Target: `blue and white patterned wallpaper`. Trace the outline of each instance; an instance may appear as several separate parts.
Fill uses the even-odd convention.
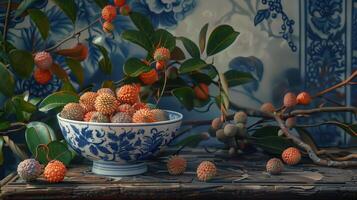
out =
[[[164,27],[179,36],[185,36],[195,41],[202,26],[208,22],[210,31],[217,24],[230,24],[237,30],[241,32],[238,42],[222,53],[215,57],[215,61],[222,71],[231,68],[252,72],[258,81],[241,87],[234,88],[231,98],[244,105],[258,108],[262,102],[272,101],[279,106],[283,95],[288,90],[297,92],[303,90],[315,92],[341,81],[353,71],[357,69],[357,0],[215,0],[131,0],[130,3],[135,11],[141,12],[150,17],[156,27]],[[122,65],[128,56],[143,56],[143,51],[137,47],[121,39],[119,35],[124,30],[133,26],[127,17],[119,16],[114,22],[116,29],[113,35],[104,34],[99,23],[80,36],[81,41],[87,43],[93,41],[99,42],[107,48],[111,55],[114,66],[113,75],[105,75],[98,69],[97,62],[100,55],[99,51],[90,45],[90,58],[84,62],[85,72],[85,84],[100,83],[104,80],[109,79],[119,80],[122,75]],[[51,21],[51,32],[48,41],[42,41],[39,33],[29,19],[16,19],[11,22],[8,38],[19,48],[36,51],[49,47],[75,30],[70,21],[57,7],[46,1],[33,6],[44,10]],[[314,136],[320,145],[326,146],[333,145],[346,145],[352,142],[350,138],[333,127],[323,127],[314,130]],[[100,10],[95,4],[93,0],[76,0],[78,11],[78,20],[75,29],[82,28],[101,15]],[[44,96],[56,90],[61,86],[59,80],[55,78],[49,85],[37,85],[33,79],[17,81],[17,91],[30,90],[31,94],[37,96]],[[328,98],[336,103],[348,105],[357,105],[357,98],[356,86],[341,89],[329,94]],[[212,109],[210,116],[197,113],[189,113],[181,108],[187,119],[198,118],[206,119],[218,114],[218,109]],[[345,114],[336,114],[332,117],[351,122],[353,116]],[[167,108],[171,107],[177,103],[174,99],[169,98],[164,101],[162,106]],[[4,8],[0,7],[0,30],[2,30],[4,18]],[[59,57],[55,60],[68,71],[64,61]],[[77,40],[66,42],[65,46],[72,46]],[[323,120],[327,115],[322,115],[317,120]]]

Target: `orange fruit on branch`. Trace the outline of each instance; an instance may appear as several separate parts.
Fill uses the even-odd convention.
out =
[[[38,84],[43,85],[48,84],[52,79],[52,72],[49,70],[45,70],[38,68],[36,68],[33,75],[35,80]]]
[[[302,105],[306,105],[310,104],[312,99],[311,98],[310,94],[306,92],[302,92],[298,94],[297,99],[297,103]]]
[[[120,7],[124,6],[126,4],[126,0],[114,0],[114,4],[115,6]]]
[[[116,7],[111,5],[109,5],[105,6],[102,10],[102,18],[107,21],[109,22],[113,21],[116,17],[117,16],[117,12]]]
[[[194,87],[194,92],[196,97],[201,100],[207,100],[209,97],[209,90],[208,85],[204,84],[205,83],[200,83],[200,84]]]
[[[141,73],[139,76],[139,79],[146,85],[151,85],[157,81],[158,81],[159,78],[158,75],[157,71],[154,69],[153,69],[148,72]]]
[[[103,23],[103,31],[107,33],[111,33],[114,29],[114,25],[110,22],[107,21]]]

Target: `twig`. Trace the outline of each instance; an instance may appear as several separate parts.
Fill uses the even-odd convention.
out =
[[[16,144],[7,136],[3,136],[3,138],[5,142],[9,147],[14,154],[16,154],[19,158],[23,160],[28,158],[28,156],[19,148],[17,144]]]
[[[306,128],[311,127],[315,127],[325,125],[331,124],[334,125],[343,126],[345,128],[350,130],[350,134],[351,133],[356,136],[357,136],[357,132],[356,132],[349,126],[343,123],[336,121],[324,121],[326,122],[321,122],[313,124],[303,125],[297,125],[294,127]]]
[[[6,40],[8,28],[8,25],[10,13],[11,0],[8,0],[7,8],[5,16],[5,20],[4,24],[3,35],[4,47],[4,51],[6,51]]]
[[[48,52],[55,50],[56,48],[60,46],[67,41],[71,39],[77,37],[75,36],[80,35],[80,33],[88,29],[95,24],[100,21],[101,18],[99,18],[97,19],[85,27],[76,32],[59,42],[55,45],[51,47],[46,49],[45,51]]]
[[[322,108],[317,108],[302,110],[303,109],[298,110],[290,111],[292,112],[283,115],[283,117],[284,119],[296,116],[301,116],[313,114],[324,112],[351,112],[357,114],[357,107],[320,107]]]
[[[10,128],[4,131],[0,131],[0,136],[7,136],[8,134],[16,132],[21,130],[25,128],[27,124],[25,123],[19,122],[15,122],[17,123],[12,123],[10,124]],[[16,127],[18,128],[15,128]]]

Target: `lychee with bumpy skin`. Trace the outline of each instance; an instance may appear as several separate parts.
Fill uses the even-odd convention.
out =
[[[95,109],[95,101],[98,95],[97,93],[93,92],[86,92],[82,95],[81,96],[79,102],[81,106],[85,109],[85,113],[86,112],[94,111]]]
[[[140,102],[135,103],[132,107],[136,110],[136,111],[142,109],[149,109],[148,105],[144,103]]]
[[[211,127],[215,130],[217,130],[221,128],[223,123],[222,124],[222,120],[220,118],[216,118],[214,119],[213,119],[211,123]]]
[[[187,167],[187,160],[182,157],[175,155],[170,158],[167,163],[167,167],[169,174],[174,175],[179,175],[184,173]]]
[[[283,102],[285,107],[288,108],[294,107],[297,103],[296,96],[294,93],[290,92],[289,92],[285,94]]]
[[[194,92],[196,97],[201,100],[207,100],[209,97],[209,90],[208,85],[204,84],[205,83],[200,83],[200,84],[194,87]]]
[[[93,114],[97,112],[95,111],[91,111],[86,113],[85,113],[83,121],[89,122]]]
[[[260,108],[261,111],[264,112],[270,113],[274,113],[276,110],[273,104],[269,102],[262,104],[262,106]]]
[[[133,116],[133,114],[137,111],[129,104],[120,104],[122,105],[118,106],[117,110],[118,112],[122,112],[128,114],[129,116]]]
[[[115,28],[113,24],[110,22],[107,21],[103,23],[103,31],[107,33],[111,33],[114,29]]]
[[[205,182],[210,180],[214,177],[215,177],[217,172],[217,168],[216,168],[215,164],[209,161],[204,161],[199,164],[199,165],[196,172],[197,172],[197,177],[199,181],[203,181]]]
[[[99,112],[94,112],[96,113],[93,113],[89,121],[91,122],[102,123],[109,123],[110,121],[107,115],[105,115]]]
[[[148,72],[141,73],[139,76],[139,79],[146,85],[151,85],[155,83],[159,79],[157,71],[154,69],[153,69]]]
[[[226,124],[224,128],[224,134],[228,137],[234,137],[236,134],[238,129],[236,125],[232,124]]]
[[[168,116],[167,112],[163,111],[165,110],[158,109],[155,109],[151,110],[151,111],[155,117],[156,121],[165,121],[169,120],[169,116]]]
[[[139,102],[139,91],[137,87],[133,84],[128,84],[124,85],[118,89],[117,88],[116,94],[118,99],[121,104],[128,104],[132,105],[138,102]]]
[[[127,5],[122,5],[124,6],[120,7],[120,11],[119,9],[121,15],[126,16],[128,16],[131,12],[131,7],[130,6],[126,4]]]
[[[284,169],[284,165],[280,159],[276,158],[273,158],[269,160],[266,165],[266,170],[269,174],[276,175],[280,174]]]
[[[115,6],[120,7],[124,6],[126,4],[126,0],[114,0],[114,4]]]
[[[115,96],[115,94],[113,90],[109,88],[102,88],[98,90],[97,93],[99,95],[104,93],[109,94],[113,96]]]
[[[52,66],[53,62],[52,56],[47,52],[43,51],[41,52],[36,53],[34,59],[35,65],[39,68],[43,70],[48,70]]]
[[[63,181],[67,170],[65,165],[60,161],[56,160],[51,160],[47,165],[44,170],[44,176],[47,181],[51,183],[57,183]]]
[[[170,50],[164,47],[159,47],[161,48],[157,48],[154,53],[154,57],[155,61],[167,61],[169,60],[171,55],[170,54]]]
[[[289,118],[285,121],[285,124],[288,129],[289,128],[293,128],[296,124],[296,118],[295,117],[291,117]]]
[[[156,64],[156,70],[158,70],[159,71],[164,69],[166,65],[166,61],[157,61]]]
[[[98,95],[98,96],[95,101],[95,109],[99,112],[105,115],[110,115],[116,112],[116,109],[119,105],[119,103],[115,97],[109,94],[104,94],[106,93]]]
[[[291,165],[295,165],[299,163],[301,159],[301,155],[300,150],[294,147],[290,147],[286,149],[285,149],[282,154],[282,159],[286,164]]]
[[[48,84],[52,79],[52,72],[49,70],[45,70],[38,68],[37,67],[34,71],[34,72],[33,76],[35,80],[38,84],[43,85]]]
[[[311,97],[309,93],[305,92],[302,92],[298,94],[297,99],[297,103],[301,105],[307,105],[311,103]]]
[[[113,116],[111,118],[111,122],[114,123],[130,123],[132,122],[132,118],[129,114],[122,112],[118,112],[120,113],[117,113]]]
[[[153,113],[148,109],[143,109],[136,111],[134,114],[132,119],[134,123],[150,123],[155,122],[157,121]]]
[[[81,121],[83,120],[85,112],[84,108],[78,103],[68,103],[68,104],[64,106],[63,110],[61,112],[61,117],[65,118],[65,119]]]
[[[244,123],[238,123],[236,124],[237,130],[237,135],[241,138],[243,138],[247,136],[247,131],[246,124]]]
[[[247,114],[245,112],[241,111],[237,112],[236,112],[234,116],[234,119],[235,123],[246,123],[248,118]]]
[[[115,6],[109,5],[105,6],[102,10],[102,18],[107,21],[110,22],[111,22],[115,19],[117,15],[117,11]]]
[[[221,141],[224,142],[228,139],[226,135],[224,133],[224,129],[218,129],[216,132],[216,138]]]
[[[17,168],[17,172],[20,178],[21,178],[26,181],[32,181],[38,178],[41,174],[43,170],[43,167],[37,160],[33,159],[26,159],[19,163],[18,167]]]

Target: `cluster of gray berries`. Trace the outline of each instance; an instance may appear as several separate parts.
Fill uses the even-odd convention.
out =
[[[223,122],[220,118],[216,118],[212,120],[211,126],[209,131],[211,135],[216,137],[219,141],[223,142],[228,148],[228,152],[230,156],[233,156],[237,154],[239,149],[244,149],[244,147],[247,143],[246,137],[247,135],[247,128],[246,126],[248,117],[246,113],[242,111],[238,111],[240,112],[236,112],[234,116],[233,121],[227,122]]]

